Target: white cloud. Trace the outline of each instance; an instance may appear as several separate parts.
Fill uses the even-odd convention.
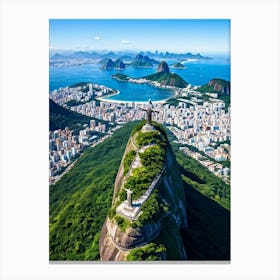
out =
[[[121,40],[121,43],[124,44],[132,44],[132,42],[128,40]]]
[[[49,49],[52,50],[58,50],[58,48],[54,46],[49,46]]]
[[[99,41],[101,40],[101,37],[99,36],[94,36],[94,40]]]

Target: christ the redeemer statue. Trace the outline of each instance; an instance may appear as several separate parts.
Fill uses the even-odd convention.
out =
[[[132,193],[134,192],[129,189],[124,188],[127,194],[127,201],[128,207],[132,207]]]
[[[147,119],[147,124],[151,125],[152,119],[152,114],[153,112],[158,113],[160,112],[157,111],[152,109],[153,107],[153,105],[150,99],[149,100],[150,107],[146,108],[148,109],[142,108],[141,109],[141,110],[146,111]]]

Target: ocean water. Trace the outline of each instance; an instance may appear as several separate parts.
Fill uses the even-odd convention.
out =
[[[87,65],[64,67],[49,67],[49,90],[51,91],[58,88],[69,86],[78,82],[90,82],[107,86],[119,90],[119,94],[106,98],[111,100],[144,102],[150,99],[153,101],[157,101],[165,99],[173,95],[173,91],[153,87],[149,85],[141,84],[136,84],[118,81],[110,77],[118,71],[114,70],[101,70],[99,64],[89,64]],[[189,84],[200,86],[205,84],[213,78],[220,78],[230,81],[230,62],[225,59],[212,59],[214,60],[202,61],[191,61],[184,63],[187,68],[181,69],[176,69],[170,68],[170,71],[179,75]],[[122,74],[137,78],[156,73],[157,65],[152,68],[137,68],[129,67],[121,72]],[[167,64],[171,65],[177,62],[176,60],[167,60]]]

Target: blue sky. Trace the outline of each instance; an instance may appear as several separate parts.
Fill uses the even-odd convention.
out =
[[[49,21],[50,31],[50,49],[79,50],[109,50],[116,51],[123,50],[152,51],[189,52],[205,54],[218,53],[229,53],[230,43],[230,20],[224,19],[152,19],[110,19],[106,20],[102,19],[72,19],[52,19]]]

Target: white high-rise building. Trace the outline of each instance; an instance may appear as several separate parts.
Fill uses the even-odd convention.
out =
[[[66,156],[69,162],[71,160],[72,156],[71,152],[72,151],[68,150],[67,149]]]
[[[89,92],[92,96],[93,92],[93,87],[92,83],[89,83]]]
[[[51,178],[54,174],[54,170],[53,169],[49,169],[49,175]]]
[[[94,120],[90,120],[90,128],[93,128],[94,129],[96,125],[96,121]]]
[[[71,150],[72,155],[75,156],[77,153],[77,151],[75,147],[72,147]]]

